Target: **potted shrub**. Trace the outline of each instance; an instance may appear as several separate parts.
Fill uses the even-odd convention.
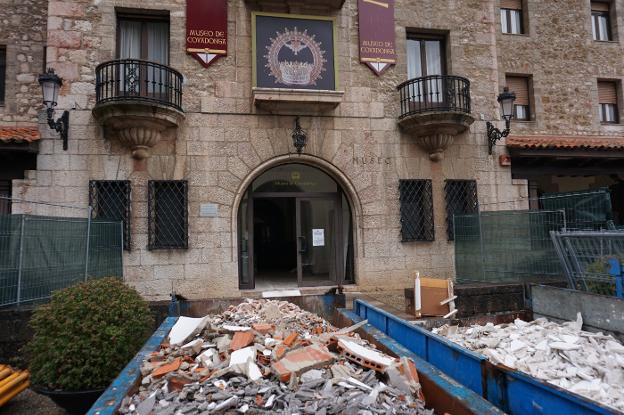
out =
[[[134,289],[127,286],[119,278],[109,277],[87,281],[53,293],[50,303],[37,307],[30,321],[34,335],[26,347],[33,389],[48,396],[71,413],[85,413],[116,376],[140,349],[153,329],[153,319],[147,304]]]

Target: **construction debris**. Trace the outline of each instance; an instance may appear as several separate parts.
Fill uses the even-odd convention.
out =
[[[462,346],[485,355],[493,363],[515,369],[621,411],[624,410],[624,346],[611,336],[581,330],[582,320],[579,312],[577,321],[560,324],[541,318],[528,322],[517,319],[511,324],[494,325],[490,322],[484,326],[473,326],[468,328],[444,325],[435,332]]]
[[[406,358],[396,359],[377,350],[355,332],[362,324],[339,330],[318,316],[302,310],[290,302],[263,300],[246,300],[219,315],[179,322],[183,327],[173,328],[169,343],[165,343],[144,362],[141,371],[143,377],[137,393],[125,398],[119,411],[123,414],[186,415],[219,413],[262,414],[433,414],[432,409],[427,411],[414,362]]]

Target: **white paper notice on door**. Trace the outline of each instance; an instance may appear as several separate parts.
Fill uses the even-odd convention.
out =
[[[321,246],[325,246],[324,229],[312,229],[312,243],[313,247]]]

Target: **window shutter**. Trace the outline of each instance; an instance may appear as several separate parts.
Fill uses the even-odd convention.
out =
[[[516,96],[515,105],[530,105],[529,97],[528,78],[524,77],[514,76],[509,76],[505,79],[510,92],[514,92]]]
[[[500,3],[500,8],[506,9],[521,10],[522,10],[522,0],[501,0]]]
[[[432,180],[410,180],[399,180],[401,233],[402,241],[434,241],[434,224],[432,194]]]
[[[608,82],[604,81],[602,82],[598,82],[598,95],[600,104],[617,104],[617,90],[615,82]]]
[[[604,2],[592,1],[591,4],[591,10],[597,12],[609,12],[610,6],[608,2]]]

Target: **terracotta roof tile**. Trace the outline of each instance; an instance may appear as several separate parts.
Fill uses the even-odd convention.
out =
[[[37,127],[0,127],[0,142],[15,142],[19,143],[24,142],[31,142],[36,141],[40,139],[40,135],[39,131]]]
[[[624,149],[624,137],[620,136],[547,136],[509,136],[506,140],[506,146],[511,148],[540,149],[590,149],[594,150],[615,149]]]

